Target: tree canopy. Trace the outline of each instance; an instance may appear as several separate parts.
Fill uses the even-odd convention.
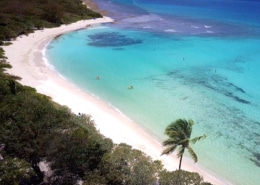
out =
[[[194,144],[198,141],[206,137],[206,135],[201,136],[190,139],[192,132],[192,127],[194,123],[192,120],[178,119],[166,127],[165,132],[165,134],[169,137],[163,143],[163,145],[167,147],[166,148],[162,153],[162,155],[167,154],[169,154],[173,152],[178,148],[179,148],[177,155],[180,159],[179,166],[179,170],[181,169],[182,159],[186,148],[193,159],[195,163],[196,161],[197,163],[198,158],[196,154],[192,148],[191,149],[190,143]]]
[[[67,24],[78,20],[85,19],[89,19],[93,18],[102,17],[102,15],[98,13],[94,12],[83,5],[81,0],[0,0],[0,45],[3,44],[3,41],[6,41],[23,34],[27,34],[32,32],[36,29],[40,29],[45,27],[49,27],[58,26],[62,24]]]

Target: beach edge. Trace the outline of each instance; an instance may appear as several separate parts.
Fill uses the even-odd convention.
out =
[[[137,149],[142,151],[155,160],[161,160],[167,170],[176,170],[178,165],[178,160],[174,155],[166,156],[160,156],[163,148],[160,142],[146,132],[139,126],[131,120],[110,106],[90,94],[83,91],[67,80],[61,77],[58,73],[47,66],[43,59],[43,50],[49,42],[58,36],[73,31],[86,28],[92,25],[114,22],[111,18],[107,17],[96,19],[79,21],[68,25],[63,25],[56,28],[50,28],[36,31],[28,35],[24,35],[17,38],[8,46],[3,46],[7,60],[12,66],[12,68],[7,70],[9,74],[21,77],[20,83],[35,88],[38,92],[46,95],[52,98],[56,102],[62,105],[68,106],[71,110],[77,114],[78,112],[87,114],[92,116],[98,130],[105,136],[112,139],[116,143],[126,143]],[[192,160],[187,159],[183,166],[183,170],[198,172],[199,174],[203,176],[205,181],[208,181],[214,184],[231,184],[218,177],[209,173],[197,165],[193,164]]]

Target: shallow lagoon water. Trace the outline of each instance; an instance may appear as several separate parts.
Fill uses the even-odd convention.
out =
[[[259,75],[260,65],[260,37],[258,33],[258,27],[250,23],[250,26],[236,25],[242,29],[238,32],[233,27],[235,23],[218,22],[211,20],[198,20],[183,18],[177,19],[178,24],[166,28],[169,14],[162,18],[162,14],[146,14],[145,12],[151,9],[150,4],[146,11],[141,11],[139,6],[137,15],[134,19],[126,16],[118,18],[119,23],[96,27],[67,34],[56,39],[48,46],[47,53],[48,59],[58,72],[85,90],[112,105],[133,120],[161,139],[165,139],[164,129],[170,122],[180,118],[193,119],[195,123],[193,136],[207,134],[207,139],[193,146],[199,157],[199,164],[222,176],[235,184],[252,185],[260,181],[259,171],[260,167],[260,142],[260,79]],[[151,29],[158,18],[163,20],[158,29]],[[134,89],[127,89],[131,84]],[[100,80],[96,80],[96,76],[100,76]],[[210,29],[211,33],[204,31]],[[245,29],[252,26],[251,30]],[[119,9],[123,7],[121,2]]]

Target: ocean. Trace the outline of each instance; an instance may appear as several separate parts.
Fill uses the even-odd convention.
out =
[[[237,185],[255,185],[260,182],[260,35],[260,2],[255,0],[139,0],[95,0],[101,10],[107,10],[109,16],[114,19],[115,23],[91,27],[86,30],[80,30],[60,36],[54,40],[48,45],[45,56],[59,73],[87,92],[92,94],[115,108],[146,129],[161,140],[165,140],[164,130],[167,125],[179,118],[195,120],[192,137],[206,134],[208,138],[192,145],[199,158],[198,164],[218,175]]]

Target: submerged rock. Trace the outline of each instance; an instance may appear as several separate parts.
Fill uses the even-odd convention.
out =
[[[93,35],[89,35],[90,41],[88,44],[89,45],[99,47],[117,47],[131,45],[137,44],[141,44],[142,42],[143,41],[139,39],[135,39],[129,38],[124,35],[120,34],[116,32],[101,32],[103,33],[98,33]]]

